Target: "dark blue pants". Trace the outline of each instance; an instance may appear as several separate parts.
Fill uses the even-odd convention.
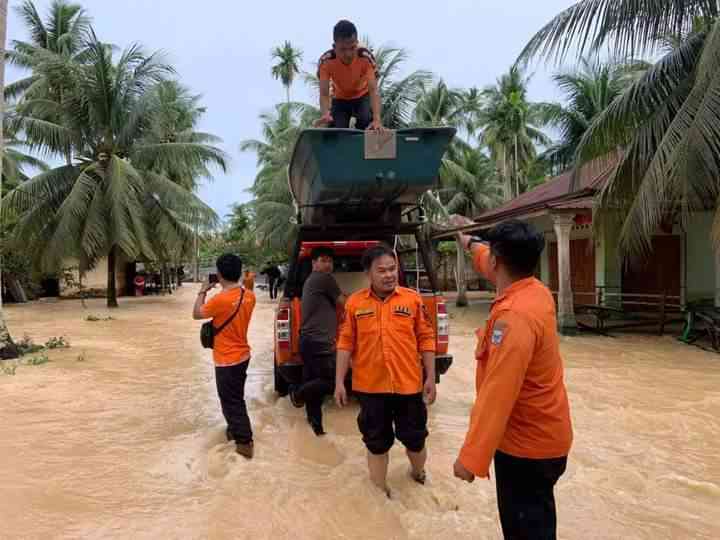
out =
[[[567,463],[567,457],[551,459],[529,459],[516,457],[497,451],[494,457],[496,487],[500,519],[505,540],[555,540],[557,523],[554,493],[554,486],[565,471]]]

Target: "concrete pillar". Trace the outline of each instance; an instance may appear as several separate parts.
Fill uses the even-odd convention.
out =
[[[571,334],[577,332],[577,323],[575,318],[573,300],[573,293],[571,281],[570,238],[572,228],[574,224],[574,215],[570,214],[559,214],[553,216],[554,228],[557,239],[558,261],[558,281],[559,285],[558,298],[558,323],[559,329],[562,334]]]

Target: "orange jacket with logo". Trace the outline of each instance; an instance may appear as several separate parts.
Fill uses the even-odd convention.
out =
[[[214,339],[213,358],[216,365],[222,367],[232,366],[249,360],[251,352],[247,337],[248,328],[256,302],[256,297],[252,291],[245,290],[241,306],[236,316]],[[220,292],[208,300],[202,307],[202,317],[213,319],[213,324],[217,329],[235,312],[243,290],[241,287]]]
[[[419,293],[410,289],[397,287],[394,292],[383,301],[369,289],[363,289],[353,294],[346,302],[345,313],[336,349],[352,352],[352,387],[354,391],[368,393],[388,393],[410,395],[422,392],[423,383],[423,369],[420,352],[435,352],[435,335]]]
[[[471,417],[470,427],[460,454],[460,462],[478,477],[489,476],[489,467],[496,449],[519,458],[542,459],[568,456],[573,437],[567,392],[564,384],[563,365],[559,350],[555,302],[548,288],[535,278],[528,278],[516,282],[505,290],[494,302],[484,331],[478,330],[476,390],[477,394]],[[474,263],[477,270],[493,281],[494,277],[489,270],[489,247],[482,245],[475,249]]]

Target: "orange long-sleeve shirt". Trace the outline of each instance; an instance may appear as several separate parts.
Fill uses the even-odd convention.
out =
[[[460,456],[461,463],[478,477],[489,476],[489,467],[496,450],[521,458],[540,459],[563,457],[569,453],[573,438],[569,406],[564,380],[562,359],[560,355],[554,299],[547,287],[535,278],[528,278],[516,282],[505,290],[494,302],[484,331],[478,330],[476,390],[477,394],[471,417],[470,425]],[[494,280],[489,268],[489,247],[481,246],[475,249],[474,263],[477,271]]]
[[[421,393],[423,385],[423,369],[420,354],[424,352],[435,352],[435,335],[424,308],[420,294],[410,289],[397,287],[393,293],[382,301],[369,289],[361,290],[350,296],[346,303],[345,313],[336,349],[352,352],[352,387],[354,391],[369,393],[389,393],[409,395]]]

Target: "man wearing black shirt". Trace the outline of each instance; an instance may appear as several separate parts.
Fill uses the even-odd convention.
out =
[[[313,271],[304,283],[302,297],[302,320],[300,334],[300,351],[303,362],[303,385],[293,388],[290,395],[293,404],[297,407],[305,405],[308,421],[316,435],[324,435],[322,421],[322,403],[325,396],[333,394],[335,374],[335,346],[337,326],[337,310],[344,305],[345,298],[332,274],[334,268],[333,251],[326,247],[320,247],[313,250],[312,257],[312,267]]]

